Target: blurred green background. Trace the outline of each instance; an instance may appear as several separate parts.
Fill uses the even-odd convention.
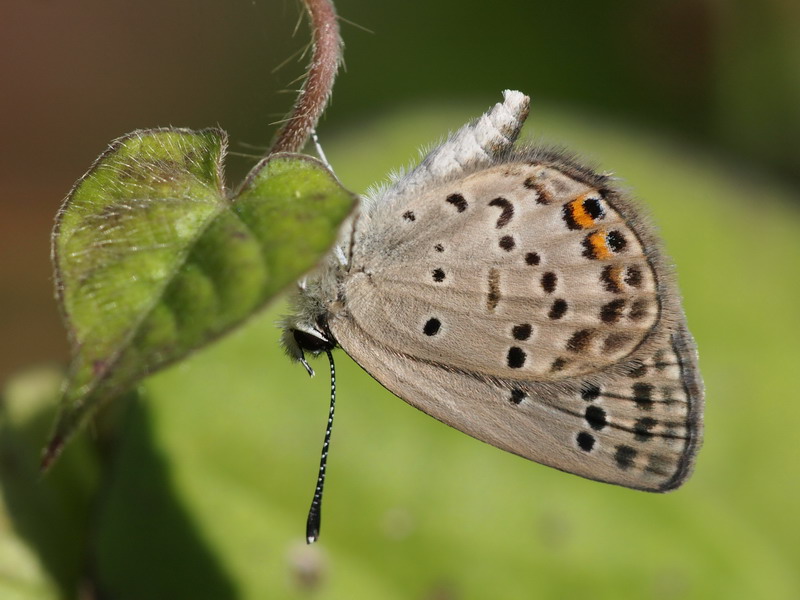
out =
[[[327,382],[288,366],[277,348],[276,307],[230,337],[148,382],[72,446],[51,475],[39,483],[34,462],[51,422],[54,390],[68,351],[52,293],[48,237],[54,214],[70,187],[112,139],[132,129],[162,125],[221,126],[231,134],[229,181],[233,186],[269,141],[276,121],[287,111],[305,61],[291,58],[309,39],[304,25],[292,36],[301,9],[295,0],[5,2],[0,10],[0,118],[3,134],[0,144],[0,378],[5,382],[0,417],[0,598],[453,598],[800,598],[800,455],[796,442],[800,405],[792,377],[800,361],[800,205],[800,4],[793,0],[752,1],[672,0],[555,3],[515,0],[384,3],[355,0],[337,1],[339,15],[366,29],[343,23],[346,65],[319,133],[342,183],[359,192],[415,157],[418,149],[484,111],[510,86],[533,96],[527,137],[565,145],[621,177],[655,217],[678,271],[690,325],[698,341],[707,391],[707,433],[694,478],[677,493],[656,496],[590,482],[526,462],[452,431],[394,398],[339,352],[339,408],[331,458],[321,545],[305,548],[302,535],[326,416]]]

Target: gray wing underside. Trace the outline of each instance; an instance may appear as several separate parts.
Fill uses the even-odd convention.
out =
[[[489,444],[539,463],[591,479],[646,491],[663,492],[679,487],[691,474],[702,437],[703,392],[696,365],[696,352],[690,335],[683,324],[663,335],[647,354],[627,365],[625,374],[550,386],[480,377],[391,351],[350,321],[341,320],[332,324],[332,331],[348,354],[386,388],[416,408],[457,429]]]
[[[343,349],[385,387],[410,404],[445,423],[476,438],[525,458],[588,478],[649,491],[666,491],[679,486],[690,474],[702,436],[703,397],[694,344],[686,328],[677,288],[661,257],[658,242],[633,206],[605,187],[607,180],[559,158],[508,154],[527,113],[527,96],[508,91],[504,100],[476,122],[464,127],[408,174],[367,202],[354,230],[341,308],[331,313],[328,327]]]
[[[387,347],[423,359],[433,360],[489,376],[532,380],[557,380],[606,368],[633,353],[646,339],[660,319],[659,280],[665,281],[663,295],[676,293],[656,271],[659,266],[649,257],[640,236],[616,205],[619,200],[550,166],[510,156],[506,162],[492,164],[458,180],[434,185],[394,206],[383,208],[374,219],[363,221],[350,272],[342,285],[350,315],[373,337],[382,339]],[[436,335],[424,335],[428,323],[438,323]],[[576,218],[564,219],[566,210],[574,211]]]

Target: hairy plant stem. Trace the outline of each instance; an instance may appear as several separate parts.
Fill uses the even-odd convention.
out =
[[[336,14],[332,0],[302,0],[308,13],[312,32],[312,57],[307,76],[296,101],[283,126],[277,133],[268,154],[278,152],[296,152],[302,150],[327,104],[341,59],[342,43]]]

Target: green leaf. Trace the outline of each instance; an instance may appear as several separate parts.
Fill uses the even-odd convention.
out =
[[[69,438],[102,403],[120,394],[144,377],[177,360],[244,321],[315,264],[335,240],[339,227],[356,200],[319,161],[303,155],[275,154],[259,162],[234,198],[226,197],[221,169],[227,141],[222,130],[161,129],[135,132],[115,141],[76,185],[59,213],[53,243],[57,288],[74,353],[70,376],[61,401],[61,411],[42,464],[49,465]]]

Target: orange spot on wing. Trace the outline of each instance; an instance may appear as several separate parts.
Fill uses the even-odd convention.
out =
[[[587,213],[584,208],[583,203],[586,198],[586,194],[584,194],[569,203],[569,209],[573,219],[581,228],[585,229],[591,227],[595,221],[593,217]]]
[[[589,235],[588,240],[591,247],[593,256],[597,259],[603,260],[611,257],[612,253],[607,244],[606,235],[605,230],[601,229]]]

